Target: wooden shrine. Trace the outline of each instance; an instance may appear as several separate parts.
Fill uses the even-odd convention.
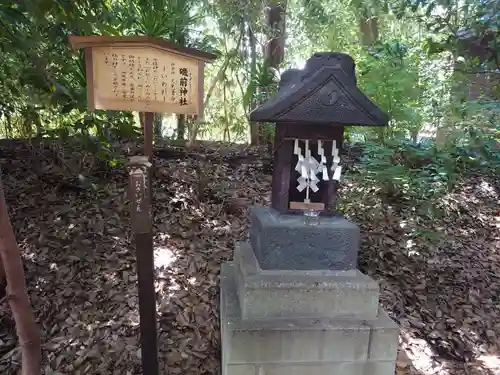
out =
[[[305,211],[315,211],[322,215],[331,215],[336,197],[337,183],[340,179],[342,171],[340,153],[345,125],[362,126],[386,126],[389,120],[388,116],[357,88],[354,61],[351,56],[341,53],[327,52],[329,53],[315,53],[307,62],[303,70],[291,69],[282,73],[277,94],[250,113],[250,121],[276,123],[276,129],[273,156],[274,160],[272,184],[272,196],[271,207],[282,213],[301,213]]]

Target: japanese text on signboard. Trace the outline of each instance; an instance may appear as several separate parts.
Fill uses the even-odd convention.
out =
[[[197,113],[198,93],[198,61],[149,47],[139,48],[113,47],[99,47],[93,49],[94,83],[94,100],[96,109],[135,110],[140,111],[181,113],[192,114]]]

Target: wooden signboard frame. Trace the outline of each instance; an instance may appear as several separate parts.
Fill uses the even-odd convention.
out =
[[[215,55],[194,49],[184,47],[162,40],[146,36],[115,37],[101,36],[70,36],[69,41],[74,49],[85,48],[85,58],[88,107],[91,111],[96,109],[136,111],[144,112],[144,150],[145,156],[132,158],[129,167],[129,186],[132,192],[131,201],[132,230],[135,238],[137,263],[142,364],[144,375],[159,375],[156,320],[156,296],[154,286],[154,273],[151,166],[153,153],[153,124],[154,112],[193,114],[202,120],[204,109],[204,64],[215,59]]]
[[[69,41],[74,49],[85,48],[85,56],[88,107],[91,111],[97,109],[124,110],[146,112],[160,112],[194,114],[202,118],[204,110],[203,106],[204,96],[204,63],[213,61],[216,56],[212,54],[194,49],[180,46],[163,40],[147,36],[114,37],[100,36],[70,36]],[[191,67],[196,67],[195,75],[197,81],[192,83],[194,91],[196,91],[196,102],[185,111],[181,106],[158,100],[139,99],[131,100],[121,100],[118,96],[115,101],[100,97],[100,90],[107,89],[106,85],[112,80],[111,76],[108,82],[96,82],[95,77],[99,74],[101,79],[107,79],[94,69],[103,67],[96,59],[97,56],[101,56],[107,52],[112,53],[116,51],[122,55],[127,55],[141,53],[145,53],[174,61],[181,61]]]
[[[185,47],[157,38],[146,36],[69,36],[69,42],[74,49],[85,49],[85,62],[88,106],[90,110],[100,109],[138,111],[145,113],[144,122],[144,152],[152,162],[153,148],[153,112],[196,114],[198,120],[202,120],[204,111],[204,67],[206,62],[211,62],[217,57],[213,54],[191,48]],[[173,106],[172,103],[163,105],[157,100],[154,105],[146,103],[127,100],[121,102],[100,99],[98,90],[100,83],[96,84],[95,79],[96,74],[95,69],[97,67],[95,55],[107,48],[112,54],[113,48],[121,50],[140,51],[149,50],[156,53],[160,52],[173,59],[182,59],[197,67],[195,110],[182,111],[179,106]]]

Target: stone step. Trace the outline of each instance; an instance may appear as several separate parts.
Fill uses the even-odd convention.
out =
[[[320,270],[312,271],[290,270],[262,270],[249,243],[238,243],[235,248],[234,259],[236,271],[237,287],[242,319],[279,318],[345,318],[367,320],[375,319],[378,315],[379,303],[379,284],[358,270],[336,271]]]
[[[380,316],[371,321],[340,319],[269,319],[241,320],[240,308],[236,290],[235,269],[233,264],[227,263],[221,267],[221,322],[223,375],[260,374],[263,370],[265,375],[298,374],[342,375],[363,374],[370,369],[365,375],[392,375],[388,370],[394,366],[397,352],[399,328],[382,310]]]

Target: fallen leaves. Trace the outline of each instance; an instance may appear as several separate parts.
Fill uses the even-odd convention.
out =
[[[500,232],[495,229],[496,217],[500,203],[500,184],[498,180],[481,176],[471,176],[450,194],[435,204],[445,214],[439,217],[418,216],[412,206],[391,207],[377,202],[375,196],[363,196],[363,200],[355,198],[361,194],[352,183],[344,192],[349,203],[347,212],[361,225],[362,238],[361,269],[382,282],[382,303],[399,323],[405,338],[403,347],[410,356],[414,365],[422,375],[441,374],[497,374],[494,370],[476,360],[482,355],[499,356],[498,338],[500,333],[498,323],[500,316],[500,245]],[[486,193],[481,186],[491,187]]]
[[[138,341],[137,275],[135,268],[135,251],[130,235],[127,192],[127,177],[124,170],[117,169],[105,179],[99,178],[106,173],[96,170],[86,176],[98,189],[68,188],[67,180],[74,180],[64,171],[42,158],[46,173],[43,179],[37,179],[28,156],[22,145],[17,144],[9,153],[12,157],[3,172],[7,198],[13,224],[24,256],[28,289],[42,333],[45,374],[140,374],[140,347]],[[245,237],[248,224],[248,208],[254,203],[266,204],[270,176],[258,172],[259,150],[240,146],[234,149],[239,160],[237,167],[227,162],[236,154],[215,148],[205,149],[203,156],[182,154],[178,159],[157,159],[154,186],[156,285],[158,304],[159,355],[162,368],[168,373],[216,374],[219,368],[220,346],[217,297],[219,266],[231,258],[234,242]],[[19,366],[20,360],[15,333],[7,306],[3,301],[0,305],[0,319],[7,322],[0,331],[0,373],[13,374]],[[205,174],[201,192],[199,170],[210,171]],[[37,155],[51,152],[42,148]]]
[[[126,174],[123,168],[115,168],[105,173],[95,167],[85,175],[97,188],[84,188],[65,170],[54,165],[48,154],[53,151],[41,148],[36,155],[42,167],[41,176],[35,173],[33,158],[26,145],[15,143],[0,154],[10,157],[3,170],[4,183],[15,233],[23,251],[28,289],[42,333],[45,374],[140,374],[139,326],[135,251],[131,237]],[[346,179],[343,185],[347,212],[362,227],[363,245],[360,264],[363,270],[378,279],[382,287],[382,303],[402,328],[402,342],[396,370],[398,375],[467,374],[494,375],[493,358],[498,357],[500,330],[500,251],[498,200],[492,194],[499,191],[498,182],[485,182],[477,175],[439,203],[446,214],[439,220],[418,216],[410,209],[383,205],[367,193],[360,192]],[[253,204],[267,204],[269,198],[270,174],[267,161],[262,161],[261,150],[245,146],[202,146],[195,152],[158,152],[155,161],[154,196],[155,256],[160,366],[165,374],[216,375],[220,365],[220,342],[218,300],[218,276],[221,263],[231,259],[234,243],[247,237],[249,221],[248,210]],[[0,373],[13,374],[19,367],[20,359],[13,324],[7,304],[3,301],[0,307]],[[81,156],[69,145],[63,155]],[[137,150],[136,145],[124,144],[121,150]]]

